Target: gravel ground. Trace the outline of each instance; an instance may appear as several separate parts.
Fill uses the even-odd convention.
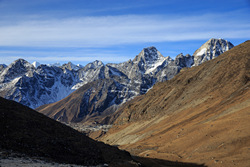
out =
[[[0,151],[0,167],[87,167],[85,166],[69,164],[61,164],[53,162],[49,162],[46,160],[42,158],[38,157],[29,157],[25,155],[16,153],[14,153],[7,151]],[[91,166],[92,167],[108,167],[107,163],[103,165]]]

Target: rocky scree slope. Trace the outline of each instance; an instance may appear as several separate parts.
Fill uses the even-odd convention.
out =
[[[170,80],[165,82],[155,84],[145,95],[139,96],[121,106],[115,114],[116,118],[112,128],[103,136],[97,139],[113,145],[119,145],[119,148],[124,149],[137,156],[155,158],[176,161],[199,163],[204,163],[208,166],[248,166],[250,163],[250,132],[248,127],[250,127],[250,81],[250,40],[244,43],[239,45],[224,53],[215,59],[206,62],[196,67],[182,69],[180,73]]]
[[[9,100],[0,97],[0,146],[0,150],[22,153],[34,157],[43,157],[56,162],[90,166],[103,164],[107,163],[110,166],[138,166],[138,164],[134,162],[128,152],[122,151],[115,147],[110,146],[100,142],[95,141],[76,131],[69,127],[47,117],[31,109],[16,102]]]
[[[76,123],[89,121],[92,122],[96,122],[104,124],[108,124],[112,123],[113,118],[105,116],[114,113],[121,104],[139,95],[146,93],[156,82],[168,80],[174,77],[183,68],[192,66],[194,62],[194,56],[179,54],[174,60],[169,57],[163,57],[159,51],[154,47],[149,47],[144,49],[132,60],[118,64],[109,64],[100,66],[100,68],[90,68],[101,72],[95,72],[98,76],[96,80],[85,85],[64,99],[58,102],[37,108],[37,111],[57,120],[68,123]],[[87,64],[85,72],[91,74],[89,71],[90,67]],[[214,45],[206,45],[209,49]],[[225,39],[222,43],[228,43]]]

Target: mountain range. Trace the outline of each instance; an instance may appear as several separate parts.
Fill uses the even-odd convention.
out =
[[[95,61],[83,67],[79,65],[75,65],[70,62],[61,66],[55,65],[41,65],[36,62],[32,64],[22,59],[18,59],[8,66],[2,65],[0,73],[0,96],[16,101],[32,108],[36,108],[41,106],[38,110],[55,119],[65,122],[81,122],[93,116],[114,112],[118,108],[120,104],[130,100],[139,95],[145,94],[155,83],[165,81],[174,77],[182,68],[201,65],[201,63],[214,58],[233,47],[231,43],[222,39],[210,39],[195,52],[192,56],[188,55],[178,54],[174,60],[169,57],[165,57],[154,47],[145,48],[132,60],[117,64],[108,64],[104,65],[101,61]],[[70,104],[71,100],[69,99],[68,95],[76,97],[76,95],[69,95],[73,93],[79,95],[78,99],[79,103],[76,103],[74,110],[70,110],[65,104]],[[50,104],[50,106],[57,105],[60,103],[61,106],[51,112],[48,106],[41,105]],[[68,102],[58,102],[67,96]],[[46,111],[42,112],[45,107]]]

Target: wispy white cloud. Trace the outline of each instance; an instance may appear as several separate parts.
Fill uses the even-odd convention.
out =
[[[87,51],[86,53],[86,49],[84,52],[81,50],[73,52],[64,51],[19,51],[21,50],[16,51],[6,50],[2,50],[1,52],[0,50],[0,55],[4,55],[5,56],[0,56],[0,64],[4,63],[7,65],[20,58],[23,58],[31,63],[35,61],[37,61],[43,64],[52,63],[58,62],[63,63],[70,61],[76,64],[80,64],[84,65],[90,62],[92,62],[96,60],[100,60],[104,62],[105,63],[118,63],[123,62],[129,60],[129,57],[125,55],[119,55],[113,52],[109,52],[109,51],[106,52],[102,51],[101,53],[92,51]],[[114,57],[119,57],[119,59],[115,59]]]
[[[12,24],[5,24],[2,20],[0,23],[0,46],[22,46],[57,47],[103,47],[127,44],[131,44],[149,42],[180,41],[187,40],[193,40],[208,39],[212,37],[235,38],[250,38],[250,22],[248,21],[233,17],[233,13],[215,14],[206,14],[198,16],[185,16],[163,15],[128,15],[112,16],[90,17],[78,17],[62,19],[52,19],[41,17],[36,17],[39,19],[34,19],[19,21]]]

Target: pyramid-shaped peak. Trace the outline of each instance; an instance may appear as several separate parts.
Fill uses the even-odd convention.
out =
[[[203,54],[203,52],[213,49],[213,50],[217,49],[215,50],[223,50],[223,52],[228,50],[234,47],[234,45],[230,42],[224,39],[218,38],[220,39],[212,38],[210,39],[199,48],[199,49],[195,51],[194,55],[199,55]]]
[[[194,55],[194,66],[197,66],[206,61],[209,60],[213,59],[217,57],[224,52],[229,50],[235,46],[230,42],[224,39],[221,39],[211,38],[198,49],[194,52],[193,57]]]
[[[0,77],[0,82],[7,82],[13,79],[24,75],[29,76],[28,72],[34,71],[35,67],[27,61],[23,59],[17,59],[8,66],[9,67],[4,68],[4,69],[1,74],[2,77]]]
[[[10,64],[10,67],[23,66],[27,68],[32,68],[33,66],[33,65],[29,63],[29,62],[25,60],[20,58],[20,59],[15,60],[14,62]]]
[[[142,62],[141,61],[146,64],[150,64],[155,62],[159,60],[160,59],[164,59],[164,56],[155,48],[157,47],[151,46],[149,47],[147,47],[142,50],[139,54],[140,55],[137,55],[133,61],[134,63],[138,62]]]
[[[150,55],[156,55],[158,57],[163,57],[159,51],[158,51],[156,47],[152,46],[148,47],[147,47],[143,49],[141,53],[145,56]]]
[[[27,61],[21,58],[16,60],[12,63],[29,63]]]

